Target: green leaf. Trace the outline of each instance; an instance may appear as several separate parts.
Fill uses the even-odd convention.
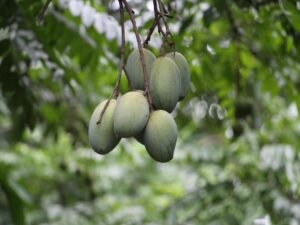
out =
[[[6,179],[2,179],[1,186],[5,194],[8,204],[11,217],[12,221],[13,221],[14,225],[25,225],[26,223],[25,216],[25,212],[24,203],[25,205],[24,199],[25,201],[29,200],[29,198],[18,184],[10,179],[12,178],[8,178]]]
[[[292,3],[292,1],[284,1],[284,10],[286,11],[287,15],[288,18],[291,23],[295,29],[299,32],[300,32],[300,10],[297,9],[296,2]]]
[[[179,30],[179,33],[182,33],[180,34],[184,33],[187,28],[192,24],[194,19],[194,15],[191,15],[189,16],[183,20],[181,26]]]

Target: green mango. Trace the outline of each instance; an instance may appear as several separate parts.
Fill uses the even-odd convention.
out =
[[[176,144],[177,138],[178,133],[176,124],[172,116],[167,112],[162,110],[158,110],[151,113],[151,114],[143,135],[143,142],[149,155],[155,160],[159,162],[166,162],[170,161],[173,157]]]
[[[152,65],[149,86],[150,92],[151,98],[152,96],[152,101],[156,109],[162,109],[170,113],[175,107],[179,99],[180,92],[181,88],[181,83],[180,72],[175,62],[168,57],[161,57],[156,59]]]
[[[142,65],[140,59],[140,54],[138,49],[135,49],[135,50],[131,52],[129,56],[125,67],[128,75],[128,77],[134,90],[144,90],[144,77]],[[155,59],[156,58],[154,54],[148,50],[147,49],[143,49],[143,51],[145,62],[146,69],[148,77],[150,76],[151,68],[151,66]]]
[[[92,114],[89,124],[88,133],[89,140],[90,144],[94,150],[96,152],[100,154],[106,154],[113,150],[120,140],[120,138],[116,137],[113,127],[113,116],[116,106],[117,101],[115,99],[111,99],[111,100],[103,115],[102,119],[100,124],[97,124],[98,121],[101,113],[104,108],[106,103],[109,100],[106,100],[102,102],[97,106]]]
[[[142,132],[146,125],[149,118],[150,111],[149,110],[149,105],[146,98],[141,91],[133,91],[125,94],[118,99],[116,108],[114,114],[113,118],[114,122],[114,128],[115,134],[119,137],[133,137],[137,135]]]
[[[190,87],[190,72],[188,63],[186,59],[181,53],[177,52],[171,52],[165,55],[168,57],[172,59],[176,64],[178,67],[180,72],[181,82],[181,89],[179,99],[180,100],[184,99],[188,94]]]

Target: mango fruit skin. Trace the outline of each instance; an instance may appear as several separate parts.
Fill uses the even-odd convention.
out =
[[[156,109],[162,109],[170,113],[175,107],[179,99],[181,87],[181,83],[180,72],[175,62],[168,57],[161,57],[156,59],[152,65],[149,86],[150,92],[151,98],[152,96],[152,101]]]
[[[180,100],[184,99],[188,94],[190,87],[190,71],[188,63],[186,59],[181,53],[177,52],[171,52],[165,55],[168,57],[172,59],[176,64],[178,67],[180,72],[181,82],[181,89],[179,99]]]
[[[157,110],[152,112],[151,114],[143,135],[143,142],[149,155],[155,160],[159,162],[166,162],[170,161],[173,157],[177,139],[178,133],[176,124],[173,118],[170,114],[165,111],[161,110]]]
[[[132,87],[135,90],[144,90],[144,76],[143,71],[142,64],[140,60],[140,54],[138,49],[135,49],[135,50],[131,52],[129,56],[125,67]],[[150,51],[146,49],[143,48],[144,57],[145,61],[146,69],[148,77],[150,76],[151,68],[152,63],[153,63],[156,58],[154,54]]]
[[[149,109],[149,105],[146,98],[141,91],[133,91],[125,94],[118,99],[116,107],[113,118],[114,122],[114,128],[115,134],[119,137],[133,137],[137,135],[142,132],[146,125],[148,121],[150,112]]]
[[[100,154],[106,154],[113,150],[120,140],[120,138],[117,138],[114,132],[113,125],[113,116],[116,106],[117,101],[115,99],[111,99],[111,100],[103,115],[102,119],[100,124],[97,124],[98,121],[100,117],[100,115],[105,105],[108,100],[106,100],[100,103],[95,109],[92,114],[91,118],[89,122],[88,135],[90,144],[94,151]]]

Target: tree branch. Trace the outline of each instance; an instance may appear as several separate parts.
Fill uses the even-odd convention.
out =
[[[164,16],[162,16],[162,20],[164,24],[166,31],[166,37],[165,35],[166,43],[170,46],[168,47],[173,48],[174,53],[175,51],[175,44],[173,36],[170,30],[167,22]],[[163,15],[167,14],[167,10],[166,10],[164,5],[161,0],[158,0],[161,13],[165,13]],[[168,36],[170,36],[171,40],[169,40]]]
[[[164,5],[161,1],[162,0],[153,0],[154,11],[156,24],[157,24],[159,35],[160,33],[163,37],[163,45],[161,49],[161,55],[164,55],[164,51],[163,50],[165,44],[175,52],[175,44],[173,36],[170,30],[167,22],[165,18],[165,16],[169,16],[167,11]],[[161,21],[160,21],[161,19],[165,29],[165,30],[162,28]],[[170,36],[171,40],[169,38]]]

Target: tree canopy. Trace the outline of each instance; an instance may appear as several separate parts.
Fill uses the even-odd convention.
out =
[[[92,150],[88,142],[88,122],[95,106],[112,94],[117,77],[120,58],[121,32],[118,0],[54,0],[45,8],[46,1],[22,0],[0,0],[0,224],[7,225],[44,224],[85,224],[126,225],[143,224],[183,224],[230,225],[253,224],[300,225],[300,121],[299,115],[300,97],[300,1],[250,0],[202,0],[162,0],[168,12],[166,19],[173,36],[176,50],[182,53],[189,62],[191,77],[191,89],[189,95],[179,103],[173,113],[179,132],[173,161],[163,164],[156,162],[149,157],[144,146],[134,139],[122,139],[120,145],[109,154],[104,156],[99,155]],[[152,1],[129,0],[143,42],[145,41],[154,18]],[[125,60],[137,44],[128,13],[125,13]],[[159,57],[162,37],[155,28],[147,47]],[[121,78],[121,94],[130,90],[124,73]],[[257,218],[265,218],[265,223],[258,222]]]

